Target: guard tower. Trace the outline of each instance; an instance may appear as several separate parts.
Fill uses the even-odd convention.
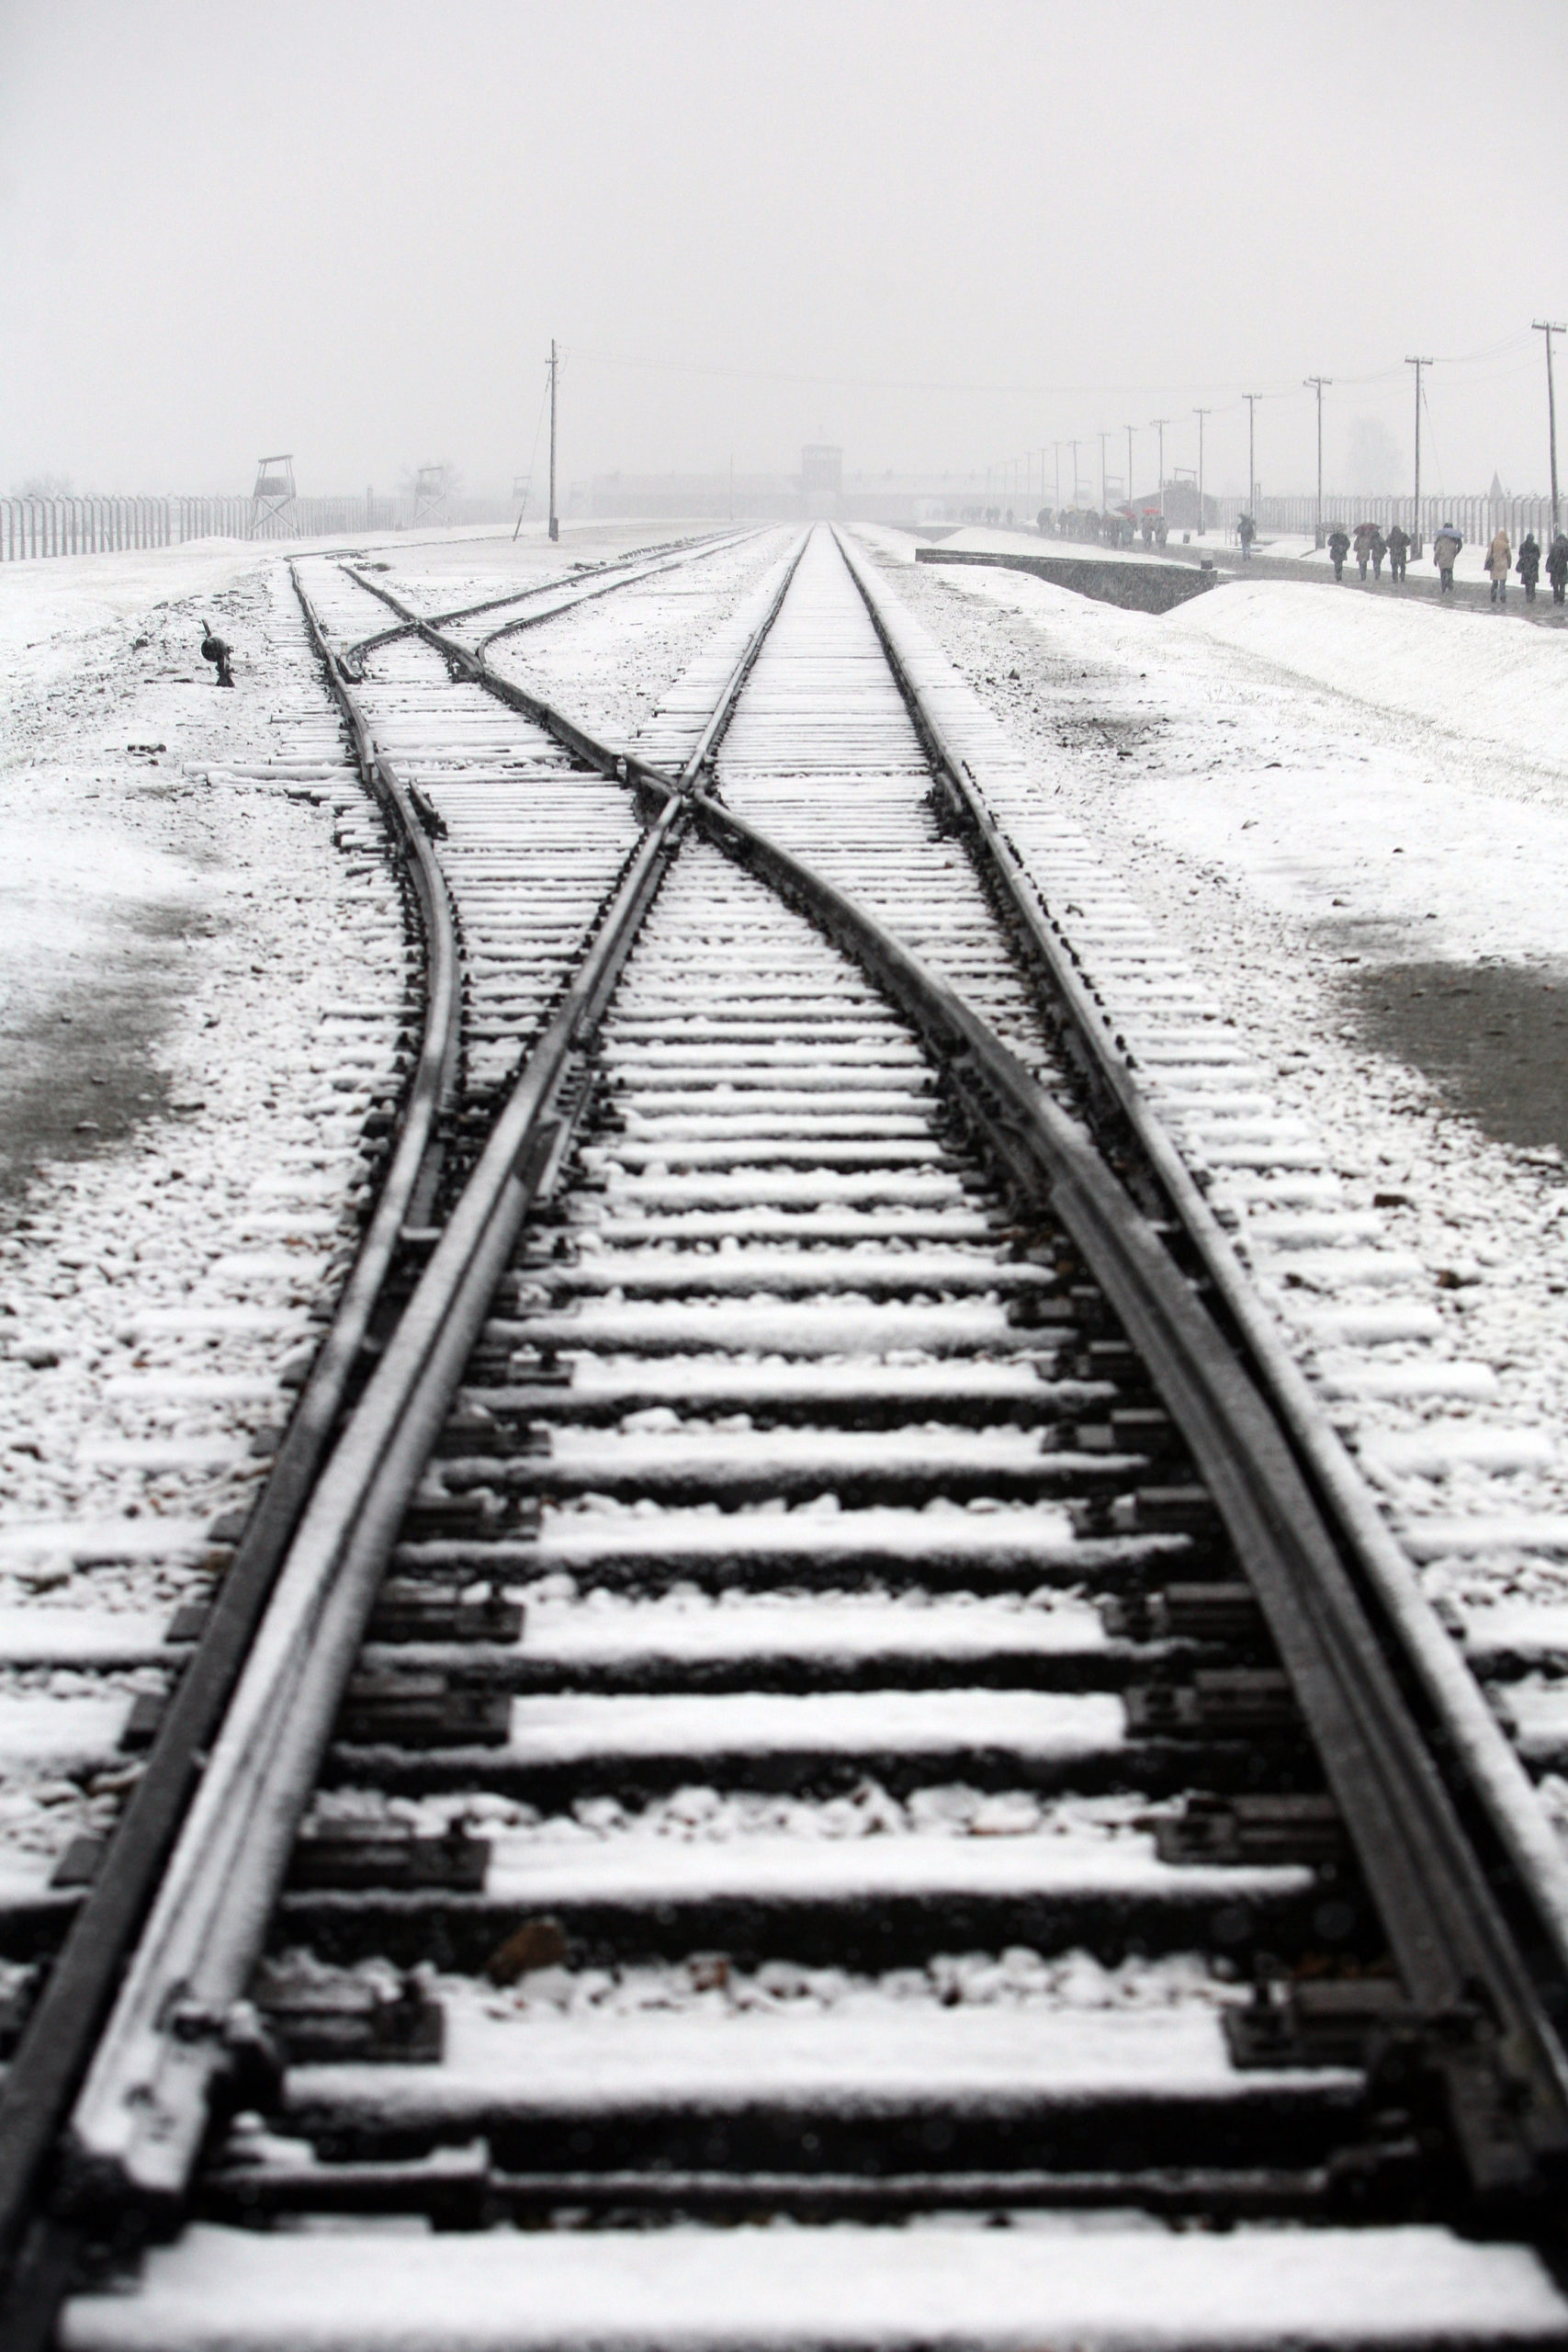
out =
[[[812,518],[832,517],[838,511],[842,478],[842,453],[840,448],[827,444],[803,447],[801,453],[801,488],[805,514]]]
[[[444,526],[450,523],[449,498],[449,468],[445,465],[420,466],[415,480],[413,522],[415,526],[423,522]]]
[[[272,534],[284,535],[295,525],[296,489],[291,453],[260,458],[253,497],[252,534],[256,537]]]

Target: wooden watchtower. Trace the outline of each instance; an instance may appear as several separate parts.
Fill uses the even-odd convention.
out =
[[[450,469],[445,465],[420,466],[415,480],[413,521],[416,526],[423,521],[444,526],[450,522],[449,494],[450,491]]]
[[[260,458],[253,497],[252,536],[284,535],[295,525],[296,489],[291,453]]]

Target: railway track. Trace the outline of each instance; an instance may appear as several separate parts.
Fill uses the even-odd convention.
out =
[[[370,576],[312,572],[308,609],[362,751],[463,942],[463,1012],[427,1035],[428,1134],[394,1130],[407,1183],[369,1336],[164,1877],[90,2064],[18,2272],[39,2309],[91,2259],[164,2236],[123,2284],[76,2292],[62,2324],[71,2346],[495,2343],[1548,2341],[1568,2326],[1546,2269],[1568,2136],[1554,1890],[1503,1751],[1423,1647],[1269,1351],[1218,1235],[1152,1121],[897,638],[897,616],[864,563],[820,529],[787,556],[629,751],[604,746],[497,669],[453,616],[371,627]]]

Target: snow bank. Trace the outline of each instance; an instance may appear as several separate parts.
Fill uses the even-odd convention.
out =
[[[1568,740],[1562,724],[1568,686],[1568,636],[1508,623],[1493,613],[1344,596],[1313,585],[1258,580],[1227,582],[1222,592],[1179,607],[1160,624],[1171,638],[1234,648],[1375,707],[1465,736],[1502,754],[1568,774]]]

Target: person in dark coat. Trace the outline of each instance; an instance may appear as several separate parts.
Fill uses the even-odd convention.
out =
[[[1350,539],[1342,526],[1336,526],[1329,536],[1328,548],[1337,582],[1342,580],[1344,564],[1350,548]]]
[[[1155,527],[1156,544],[1162,551],[1167,546],[1168,535],[1168,526],[1165,516],[1161,514],[1156,520]]]
[[[1546,570],[1552,587],[1553,601],[1561,605],[1565,601],[1565,589],[1568,585],[1568,535],[1560,531],[1555,536],[1546,559]]]
[[[1365,583],[1375,526],[1372,523],[1363,522],[1355,531],[1353,543],[1360,581]]]
[[[1524,587],[1527,602],[1534,603],[1540,565],[1540,548],[1533,532],[1528,530],[1520,547],[1516,567]]]
[[[1391,569],[1391,581],[1402,582],[1405,579],[1408,553],[1412,537],[1396,523],[1392,526],[1387,537],[1387,546]]]
[[[1255,520],[1249,513],[1243,513],[1238,516],[1237,530],[1243,560],[1249,560],[1257,529]]]
[[[1381,582],[1382,564],[1388,551],[1388,545],[1379,527],[1374,523],[1370,547],[1374,580]]]

